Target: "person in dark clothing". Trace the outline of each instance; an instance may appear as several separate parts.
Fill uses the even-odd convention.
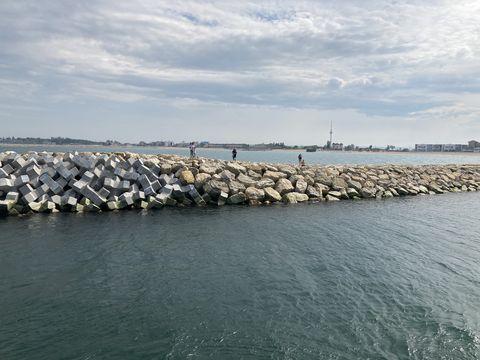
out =
[[[235,162],[237,156],[237,152],[236,148],[233,148],[232,153],[232,157]]]
[[[303,158],[301,152],[298,156],[298,161],[300,166],[302,163]]]

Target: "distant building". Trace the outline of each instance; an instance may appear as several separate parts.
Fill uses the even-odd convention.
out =
[[[333,150],[342,151],[343,149],[343,143],[332,143],[331,146],[331,150]]]
[[[480,152],[480,144],[476,141],[472,140],[467,144],[415,144],[415,151],[422,152],[473,152],[478,146]]]
[[[480,149],[480,142],[473,140],[472,140],[468,142],[468,148],[473,150],[474,152],[475,150],[476,149]]]

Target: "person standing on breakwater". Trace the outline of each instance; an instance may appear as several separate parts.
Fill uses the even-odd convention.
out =
[[[232,153],[232,157],[233,161],[236,161],[237,153],[237,152],[236,148],[233,148]]]
[[[194,142],[191,142],[189,147],[190,149],[190,156],[191,158],[195,158],[196,156],[196,147]]]
[[[301,152],[298,156],[298,161],[300,167],[302,164],[302,162],[303,158]]]

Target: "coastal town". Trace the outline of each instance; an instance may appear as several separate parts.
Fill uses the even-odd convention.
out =
[[[283,142],[275,142],[255,144],[241,143],[214,143],[207,141],[194,141],[195,148],[216,149],[236,149],[244,151],[294,150],[304,150],[308,152],[325,151],[345,151],[368,152],[461,152],[480,153],[480,142],[475,140],[470,140],[464,144],[450,143],[415,144],[413,147],[400,147],[392,145],[380,146],[371,145],[367,146],[360,146],[353,144],[346,145],[341,142],[333,142],[331,137],[324,145],[288,145]],[[163,140],[150,142],[142,141],[136,143],[122,142],[116,140],[96,141],[63,137],[40,138],[36,137],[0,137],[0,144],[37,145],[69,145],[92,146],[125,147],[158,147],[187,148],[191,145],[192,141],[184,141],[180,142],[168,141]]]

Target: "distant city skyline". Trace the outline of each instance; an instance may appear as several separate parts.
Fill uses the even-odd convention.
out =
[[[478,44],[480,33],[480,2],[471,0],[373,1],[261,1],[253,3],[216,1],[204,2],[187,0],[180,2],[137,0],[121,3],[112,0],[47,2],[28,1],[0,1],[0,136],[41,137],[58,136],[96,140],[114,139],[124,142],[171,140],[176,142],[203,139],[211,142],[311,144],[324,145],[329,138],[330,123],[333,119],[333,141],[346,144],[411,147],[418,143],[465,143],[480,135],[480,51]]]

